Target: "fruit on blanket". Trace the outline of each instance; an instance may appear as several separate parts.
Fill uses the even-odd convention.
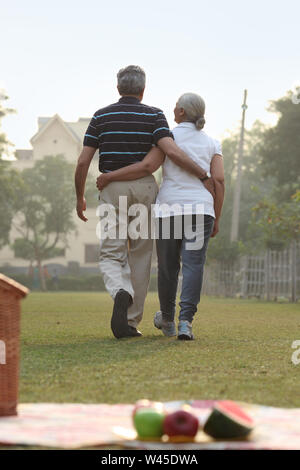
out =
[[[247,437],[254,428],[254,422],[235,402],[227,400],[229,401],[220,401],[216,403],[212,411],[204,425],[203,430],[205,433],[214,438],[220,439],[233,438],[238,438]]]
[[[137,409],[133,417],[134,425],[139,438],[160,438],[163,433],[163,422],[165,417],[164,413],[153,408],[140,407],[142,408]]]
[[[170,437],[178,436],[185,437],[195,437],[198,431],[199,427],[199,422],[196,416],[189,412],[184,410],[178,410],[167,415],[164,420],[163,427],[164,433]]]
[[[164,412],[164,407],[163,403],[159,402],[154,402],[147,399],[141,399],[136,402],[132,413],[133,419],[137,410],[144,408],[150,408],[155,409],[155,410],[160,412]]]

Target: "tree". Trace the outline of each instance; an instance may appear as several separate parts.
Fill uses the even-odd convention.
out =
[[[299,204],[300,200],[300,190],[298,190],[290,199],[289,201],[278,204],[266,199],[257,204],[253,209],[254,217],[256,218],[258,226],[261,228],[264,235],[264,241],[266,248],[277,250],[283,248],[293,240],[300,240],[300,208]]]
[[[0,248],[10,243],[9,242],[9,236],[15,211],[16,196],[16,191],[19,191],[22,186],[22,182],[19,173],[15,170],[11,168],[11,162],[0,159],[0,218],[1,222],[0,227]]]
[[[300,197],[300,108],[298,101],[293,99],[293,94],[290,90],[284,97],[272,102],[269,111],[279,113],[277,125],[264,131],[260,144],[261,168],[264,175],[273,181],[273,186],[266,191],[264,197],[253,206],[252,228],[256,227],[256,232],[260,233],[260,238],[266,248],[280,250],[293,240],[299,239],[299,229],[300,211],[299,207]]]
[[[225,181],[225,197],[220,224],[220,231],[217,237],[211,240],[209,246],[208,255],[210,259],[216,259],[224,261],[231,261],[238,258],[239,254],[245,252],[257,251],[258,247],[263,247],[261,228],[254,224],[252,218],[252,207],[267,195],[271,193],[274,185],[274,179],[269,175],[265,176],[262,170],[262,161],[261,148],[266,127],[263,123],[256,121],[251,129],[245,131],[244,154],[242,172],[242,186],[240,206],[240,216],[239,241],[231,244],[230,237],[234,189],[236,176],[237,155],[239,138],[239,132],[234,132],[227,138],[223,140],[222,144],[224,159]]]
[[[21,185],[21,182],[17,172],[11,168],[11,164],[8,159],[2,158],[9,154],[9,148],[12,144],[7,139],[6,135],[1,130],[1,123],[3,118],[8,114],[14,112],[14,110],[4,106],[4,101],[8,99],[4,91],[0,89],[0,218],[1,222],[0,229],[0,248],[1,248],[9,243],[9,234],[11,229],[11,225],[14,214],[14,209],[15,191],[17,187]]]
[[[222,142],[224,158],[225,178],[225,198],[220,225],[220,231],[217,237],[210,242],[208,252],[209,259],[216,259],[226,261],[236,258],[242,253],[256,253],[266,247],[279,248],[292,239],[290,233],[298,234],[297,216],[299,218],[299,203],[298,196],[300,189],[300,107],[299,98],[293,99],[292,92],[288,92],[286,96],[272,103],[270,110],[279,114],[278,123],[273,127],[267,127],[257,120],[251,129],[245,132],[245,140],[240,208],[239,243],[232,245],[230,241],[230,232],[232,216],[233,195],[235,182],[238,141],[238,132],[234,132]]]
[[[2,159],[4,155],[8,156],[9,152],[9,147],[13,145],[9,142],[5,134],[1,132],[1,127],[2,119],[7,115],[15,112],[15,110],[14,109],[5,107],[4,103],[8,98],[8,97],[3,89],[0,89],[0,159]]]
[[[45,290],[45,281],[41,267],[44,260],[62,255],[68,244],[67,240],[68,236],[75,228],[75,224],[73,220],[73,210],[75,206],[75,200],[73,184],[74,166],[67,162],[62,155],[47,156],[42,160],[36,162],[33,168],[23,170],[22,174],[23,186],[16,196],[16,215],[13,224],[20,235],[12,245],[16,255],[32,262],[36,261],[39,269],[42,288]]]
[[[278,121],[276,125],[265,132],[261,148],[263,170],[265,175],[272,174],[276,179],[277,184],[274,193],[278,202],[284,200],[288,201],[291,195],[295,193],[300,186],[300,105],[295,102],[292,91],[288,91],[286,96],[272,102],[269,110],[279,115]]]

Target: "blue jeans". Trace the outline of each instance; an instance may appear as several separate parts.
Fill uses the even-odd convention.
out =
[[[161,311],[164,319],[168,321],[173,321],[175,316],[178,279],[180,268],[180,262],[182,259],[182,286],[180,302],[180,309],[179,320],[185,320],[192,322],[194,316],[197,310],[197,306],[200,300],[204,267],[208,242],[212,232],[214,224],[214,218],[209,215],[198,215],[197,220],[194,214],[191,221],[190,228],[197,234],[197,238],[201,241],[192,249],[191,237],[183,230],[184,224],[184,216],[178,216],[158,219],[159,233],[156,242],[158,261],[158,291]],[[170,235],[167,239],[163,239],[162,229],[164,223],[170,223]],[[182,227],[182,235],[177,239],[175,227]]]

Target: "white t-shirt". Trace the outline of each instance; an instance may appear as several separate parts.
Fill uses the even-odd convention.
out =
[[[156,201],[155,208],[155,217],[166,217],[171,215],[194,214],[192,213],[207,214],[215,217],[213,197],[200,180],[200,179],[175,164],[166,156],[163,166],[163,178]],[[193,160],[206,171],[210,171],[210,166],[212,158],[215,154],[222,155],[222,151],[220,142],[210,137],[202,130],[198,130],[193,123],[187,122],[182,122],[172,130],[177,145]],[[176,205],[170,210],[166,205],[170,206]]]

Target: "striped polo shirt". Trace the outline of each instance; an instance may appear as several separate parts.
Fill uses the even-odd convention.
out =
[[[118,102],[110,105],[95,112],[91,120],[84,137],[83,145],[92,147],[99,148],[99,170],[103,173],[112,171],[141,161],[151,149],[163,137],[173,137],[163,112],[157,108],[143,104],[136,97],[123,96]]]

